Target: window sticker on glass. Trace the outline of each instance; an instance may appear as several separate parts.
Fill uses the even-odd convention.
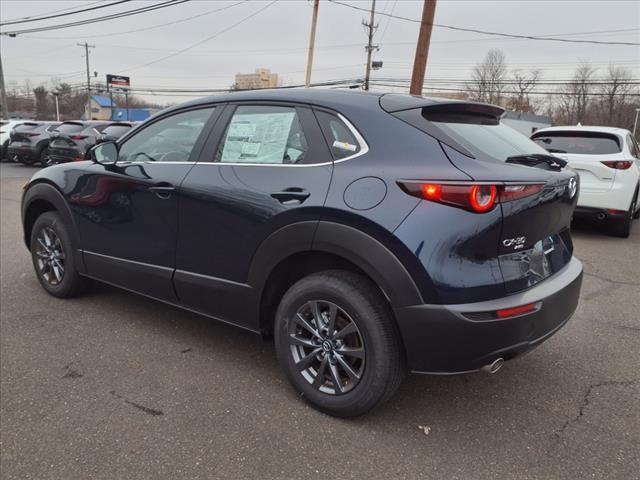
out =
[[[228,129],[220,161],[226,163],[253,163],[259,158],[259,163],[282,163],[289,135],[295,115],[295,111],[274,113],[253,113],[249,114],[236,113],[232,119]]]
[[[351,144],[347,142],[342,142],[337,140],[333,142],[333,147],[345,150],[352,152],[356,151],[358,147],[355,145]]]

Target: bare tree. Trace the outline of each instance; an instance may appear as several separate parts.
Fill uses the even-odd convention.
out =
[[[627,112],[624,106],[629,102],[630,96],[633,92],[634,87],[631,83],[632,75],[630,71],[623,67],[617,67],[611,63],[601,85],[599,93],[602,95],[599,102],[600,118],[608,125],[613,125],[624,126],[627,122],[623,118]]]
[[[533,107],[530,100],[530,93],[536,86],[541,77],[541,72],[537,69],[531,71],[527,73],[517,69],[512,71],[511,76],[514,91],[516,92],[513,96],[509,98],[508,106],[511,110],[526,112],[533,111]]]
[[[507,71],[504,53],[498,49],[492,49],[487,53],[482,62],[478,63],[474,68],[472,74],[472,83],[471,81],[468,88],[470,98],[478,101],[497,104],[500,103],[504,89]]]
[[[570,124],[581,123],[585,123],[594,117],[591,107],[591,95],[594,91],[593,83],[596,70],[587,62],[582,62],[577,68],[571,81],[563,85],[560,89],[558,96],[558,117],[561,122]]]

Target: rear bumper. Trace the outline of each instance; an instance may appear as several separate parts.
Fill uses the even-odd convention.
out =
[[[49,153],[50,157],[53,163],[65,163],[73,161],[80,161],[85,159],[85,152],[78,148],[71,148],[67,149],[55,148],[49,147]]]
[[[527,352],[541,343],[561,328],[576,311],[582,280],[582,263],[574,257],[564,268],[540,284],[525,291],[495,300],[455,305],[418,305],[394,309],[406,350],[408,364],[411,370],[422,373],[441,374],[451,374],[475,371],[501,357],[507,360]],[[465,313],[495,311],[540,302],[540,308],[533,313],[505,319],[479,321],[466,319]]]
[[[21,146],[23,147],[15,147],[9,146],[7,150],[7,157],[11,159],[17,157],[19,161],[23,159],[32,160],[38,160],[38,152],[35,148],[31,147]]]

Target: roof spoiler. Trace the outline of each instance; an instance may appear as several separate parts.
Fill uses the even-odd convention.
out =
[[[506,112],[503,108],[493,105],[469,101],[448,99],[443,99],[415,96],[395,94],[385,94],[380,97],[380,106],[387,112],[392,113],[406,110],[419,109],[425,110],[429,113],[466,114],[489,116],[498,119]]]

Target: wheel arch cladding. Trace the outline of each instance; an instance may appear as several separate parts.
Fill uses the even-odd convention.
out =
[[[365,233],[352,227],[338,223],[310,221],[286,226],[275,232],[263,242],[253,259],[249,275],[249,284],[258,289],[257,305],[261,328],[269,328],[274,302],[278,302],[282,292],[303,275],[329,269],[342,268],[357,272],[371,280],[380,290],[392,307],[422,304],[423,299],[411,276],[398,259],[391,251],[376,239]],[[290,276],[286,274],[288,266],[295,266]]]
[[[68,205],[63,196],[58,189],[49,183],[41,182],[31,186],[25,191],[22,202],[22,218],[24,234],[24,240],[28,250],[30,247],[30,242],[31,232],[36,219],[43,213],[50,211],[56,211],[62,218],[68,231],[75,248],[80,248],[80,239],[79,232]]]

